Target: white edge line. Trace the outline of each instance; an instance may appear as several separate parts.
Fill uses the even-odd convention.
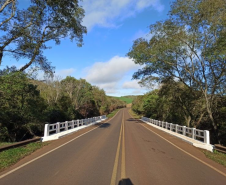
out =
[[[0,180],[1,179],[6,176],[14,172],[27,165],[45,156],[50,153],[51,153],[56,150],[64,146],[73,141],[86,134],[100,127],[102,124],[101,125],[97,127],[92,129],[93,130],[90,130],[87,132],[80,135],[75,138],[74,138],[71,140],[53,149],[46,153],[41,155],[42,156],[37,157],[34,159],[25,163],[22,165],[21,165],[18,167],[0,176]],[[107,120],[108,122],[112,120],[120,111],[120,110],[111,118],[109,119],[111,120]]]
[[[225,177],[226,177],[226,174],[223,172],[214,167],[198,158],[186,151],[174,144],[163,137],[150,129],[146,127],[142,124],[140,124],[148,130],[152,132],[161,138],[175,147],[188,155],[193,158],[197,160],[205,165],[209,167],[215,171],[219,173]]]

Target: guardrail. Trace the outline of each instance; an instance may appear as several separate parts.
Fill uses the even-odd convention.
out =
[[[173,132],[178,133],[180,134],[191,138],[202,142],[206,144],[210,144],[210,138],[209,131],[207,130],[201,130],[194,128],[189,128],[185,126],[181,126],[176,124],[160,121],[144,117],[142,117],[142,120],[145,121],[149,122],[157,126],[164,128]]]
[[[75,128],[82,126],[91,124],[101,120],[106,119],[106,115],[102,115],[104,116],[100,116],[86,119],[78,120],[67,121],[63,122],[59,122],[52,124],[45,124],[44,135],[44,137],[46,137],[63,132],[74,129]]]
[[[218,144],[215,144],[214,147],[216,148],[213,148],[219,152],[226,154],[226,147],[223,146]]]

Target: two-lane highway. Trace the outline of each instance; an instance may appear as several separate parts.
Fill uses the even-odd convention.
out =
[[[161,184],[207,184],[226,185],[226,180],[225,169],[218,169],[217,166],[213,167],[200,161],[184,152],[171,144],[165,139],[155,134],[150,127],[138,120],[133,119],[129,114],[127,109],[121,109],[114,118],[103,124],[98,127],[94,127],[80,136],[67,136],[70,140],[65,144],[58,146],[54,149],[35,158],[22,166],[18,166],[16,170],[11,169],[0,174],[0,185],[37,185],[35,184],[44,185],[81,185],[79,184],[92,185],[139,184],[145,185],[154,184],[154,185]],[[184,146],[188,145],[186,142]]]

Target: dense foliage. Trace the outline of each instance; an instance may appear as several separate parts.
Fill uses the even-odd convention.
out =
[[[150,26],[150,32],[153,37],[149,40],[142,38],[135,41],[131,50],[127,55],[133,59],[136,64],[140,64],[143,68],[138,71],[133,75],[134,79],[141,79],[142,83],[160,83],[179,84],[174,87],[174,84],[167,90],[162,92],[169,99],[174,94],[175,101],[173,109],[180,107],[180,111],[174,112],[174,114],[179,116],[179,112],[183,112],[183,116],[187,125],[191,124],[197,120],[203,121],[208,114],[208,118],[205,123],[207,128],[211,129],[215,139],[222,143],[222,116],[219,116],[220,112],[225,108],[220,105],[225,102],[226,84],[226,34],[225,30],[226,26],[226,0],[177,0],[172,3],[168,19],[164,21],[160,21]],[[152,97],[150,101],[155,101]],[[183,89],[180,88],[183,84]]]
[[[11,69],[0,71],[0,141],[20,141],[34,136],[43,134],[43,129],[46,122],[51,123],[84,118],[107,114],[114,110],[125,106],[125,103],[117,99],[106,96],[104,90],[90,84],[83,79],[76,79],[69,76],[62,80],[56,78],[46,77],[43,82],[32,80],[24,73],[19,72],[15,72]]]
[[[205,107],[205,100],[201,92],[197,91],[193,91],[186,86],[182,83],[171,80],[166,83],[163,83],[159,89],[150,92],[144,95],[138,97],[133,101],[132,106],[132,110],[136,113],[140,115],[154,119],[185,126],[192,127],[199,129],[209,130],[211,135],[211,143],[215,143],[219,142],[222,144],[226,145],[226,96],[217,96],[216,99],[213,110],[213,115],[218,125],[219,133],[218,138],[214,133],[214,129]]]

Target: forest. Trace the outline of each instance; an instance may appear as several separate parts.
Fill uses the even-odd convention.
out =
[[[43,136],[44,123],[51,123],[91,117],[106,114],[118,108],[123,107],[125,103],[116,99],[106,96],[104,90],[92,85],[83,79],[77,79],[69,76],[64,79],[60,77],[54,76],[55,68],[45,54],[45,50],[51,49],[50,43],[59,45],[62,39],[68,39],[75,42],[79,48],[83,45],[83,35],[87,33],[86,27],[82,25],[85,11],[78,0],[47,0],[49,1],[35,0],[23,2],[16,0],[0,1],[0,68],[0,141],[9,142],[21,141],[36,136]],[[8,57],[14,62],[24,60],[23,65],[18,67],[8,66]],[[46,75],[42,81],[34,77],[37,71],[42,71]]]
[[[44,80],[41,81],[32,79],[29,75],[24,72],[21,72],[12,67],[0,71],[0,141],[11,142],[21,141],[36,136],[43,136],[44,123],[51,123],[67,121],[92,117],[102,115],[106,115],[114,110],[125,106],[125,102],[119,100],[106,95],[103,89],[93,86],[84,79],[75,79],[74,77],[68,76],[64,79],[57,77],[45,76]]]

